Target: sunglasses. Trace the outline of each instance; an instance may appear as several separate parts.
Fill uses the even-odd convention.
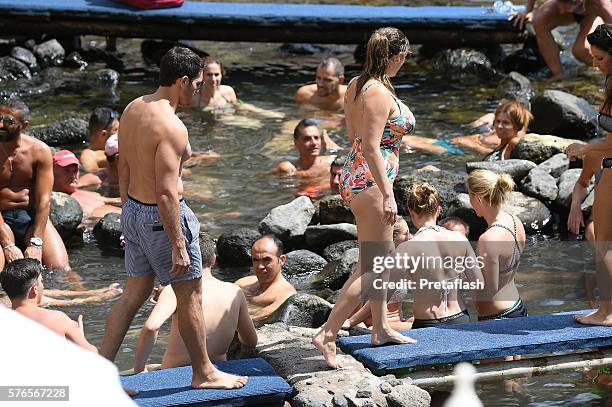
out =
[[[6,126],[12,126],[16,124],[17,124],[17,120],[13,117],[2,115],[0,115],[0,121],[2,121],[5,127]]]
[[[105,121],[106,125],[105,123],[104,129],[109,129],[114,121],[118,117],[118,113],[115,111],[111,109],[107,109],[106,111],[108,112],[108,117]]]

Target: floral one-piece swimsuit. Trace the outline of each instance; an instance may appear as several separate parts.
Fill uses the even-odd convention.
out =
[[[392,185],[399,172],[399,150],[403,136],[413,132],[415,125],[415,118],[410,109],[392,94],[399,111],[399,117],[392,119],[387,119],[383,132],[380,144],[380,149],[385,165],[385,172],[388,180]],[[360,192],[376,184],[375,180],[362,153],[361,140],[358,136],[354,142],[351,150],[344,165],[341,176],[340,189],[340,193],[343,200],[348,203]],[[361,94],[365,93],[371,86],[383,83],[377,82],[373,82],[364,88]]]

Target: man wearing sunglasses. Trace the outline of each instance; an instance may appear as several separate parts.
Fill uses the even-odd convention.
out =
[[[551,72],[551,80],[563,79],[563,70],[560,58],[560,51],[552,35],[552,30],[557,27],[575,23],[579,23],[579,31],[572,48],[572,52],[576,59],[588,65],[592,65],[592,59],[589,52],[589,45],[585,37],[603,22],[612,24],[612,0],[548,0],[534,12],[536,0],[527,0],[525,12],[513,14],[510,18],[516,26],[522,29],[526,21],[532,21],[540,53]]]
[[[89,122],[90,146],[82,151],[80,157],[80,161],[83,169],[87,172],[95,172],[107,166],[107,161],[104,152],[106,142],[112,136],[117,134],[119,126],[118,113],[110,108],[102,107],[97,107],[91,114]]]
[[[29,110],[25,104],[17,100],[10,100],[0,106],[0,243],[1,247],[0,270],[4,269],[4,265],[22,257],[38,259],[47,267],[71,271],[65,247],[58,233],[48,218],[53,180],[52,158],[50,149],[46,144],[23,133],[28,126]]]

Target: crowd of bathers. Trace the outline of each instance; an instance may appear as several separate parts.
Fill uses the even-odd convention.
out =
[[[150,294],[155,276],[163,282],[154,299],[155,305],[139,336],[134,365],[135,372],[153,368],[146,364],[162,323],[173,318],[162,368],[191,364],[196,334],[186,338],[185,329],[206,325],[207,356],[211,361],[224,360],[235,334],[244,346],[253,347],[258,343],[254,322],[265,322],[296,290],[280,273],[286,260],[281,239],[271,234],[257,239],[251,247],[253,274],[231,284],[215,278],[211,272],[216,260],[214,239],[200,232],[199,222],[184,200],[180,177],[188,160],[219,161],[217,154],[191,152],[185,127],[174,114],[177,106],[226,114],[242,109],[267,117],[283,116],[238,100],[234,89],[221,83],[225,71],[222,63],[214,58],[202,59],[177,46],[163,58],[180,62],[161,66],[159,91],[131,102],[121,118],[111,108],[95,108],[89,121],[90,145],[79,156],[68,150],[52,151],[46,144],[27,135],[30,111],[22,101],[12,99],[0,105],[0,206],[1,282],[14,310],[41,323],[87,349],[97,351],[84,337],[82,319],[76,324],[61,312],[44,309],[41,305],[66,305],[106,299],[121,293],[116,286],[83,292],[78,275],[71,270],[63,240],[49,219],[51,190],[70,194],[81,205],[86,219],[93,221],[110,212],[122,213],[126,250],[126,270],[129,281],[140,281],[138,290],[126,284],[126,291],[114,308],[129,308],[128,317],[118,317],[116,309],[109,314],[101,354],[113,360],[133,316]],[[355,295],[335,307],[329,321],[313,341],[331,367],[338,367],[328,333],[360,324],[373,328],[372,343],[409,343],[413,340],[389,332],[470,321],[465,301],[450,282],[464,280],[481,284],[472,297],[478,320],[524,317],[528,311],[513,280],[527,238],[520,218],[504,210],[504,201],[515,186],[511,176],[478,169],[468,175],[467,184],[472,209],[489,225],[474,250],[468,240],[469,226],[458,217],[440,220],[441,195],[428,183],[413,183],[405,203],[415,233],[410,233],[407,221],[397,216],[396,200],[388,190],[399,173],[399,151],[401,147],[450,152],[456,145],[485,153],[483,160],[507,160],[530,124],[531,115],[525,102],[512,98],[501,100],[494,113],[478,120],[493,127],[489,133],[455,139],[448,143],[412,135],[416,120],[409,108],[397,97],[389,81],[400,70],[409,52],[406,38],[394,28],[377,29],[369,41],[365,72],[344,86],[344,65],[334,57],[324,58],[317,67],[315,83],[298,88],[294,101],[320,109],[345,112],[350,149],[345,156],[335,154],[342,148],[328,135],[324,124],[311,118],[300,120],[292,131],[298,159],[279,163],[274,171],[320,181],[334,194],[339,193],[356,218],[361,246],[370,239],[394,244],[393,253],[414,257],[426,252],[433,257],[474,259],[461,273],[450,273],[446,267],[423,267],[410,273],[394,268],[383,274],[384,283],[427,280],[446,284],[441,288],[413,291],[412,318],[404,317],[402,289],[366,290],[358,302]],[[606,141],[584,151],[583,173],[576,184],[568,226],[576,234],[583,222],[578,211],[591,177],[608,169],[605,158],[612,157],[609,121],[612,90],[608,91],[598,124],[609,133]],[[159,150],[147,152],[142,145],[147,124],[143,117],[155,113],[175,130],[167,139],[177,138],[175,152],[159,140]],[[612,25],[601,25],[589,37],[598,68],[608,76],[612,73]],[[44,289],[42,266],[64,270],[77,289],[51,292]],[[349,292],[358,278],[369,282],[367,261],[362,258],[345,286]],[[182,310],[200,302],[204,305],[195,322],[181,320]],[[593,240],[609,226],[609,219],[596,210]],[[360,119],[363,110],[377,123],[375,143],[368,139],[369,122]],[[218,378],[220,387],[241,387],[245,382],[242,378]],[[367,75],[376,57],[385,70],[382,75]],[[199,383],[194,369],[194,387],[207,387],[203,368]],[[81,188],[101,185],[111,197]],[[134,164],[140,154],[151,153],[139,169]],[[381,316],[375,311],[382,300],[385,311],[381,329]],[[77,297],[64,303],[53,296]],[[178,225],[167,220],[170,213],[178,218]],[[385,43],[387,53],[375,52]],[[380,239],[367,234],[380,231]],[[156,173],[165,164],[169,170]]]

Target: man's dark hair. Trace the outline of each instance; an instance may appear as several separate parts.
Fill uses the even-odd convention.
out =
[[[343,167],[346,161],[347,157],[343,155],[339,155],[335,157],[330,166],[330,172],[333,167]]]
[[[283,244],[281,240],[274,235],[272,234],[266,234],[261,237],[254,242],[254,243],[263,239],[268,239],[272,240],[275,245],[277,249],[276,256],[279,257],[284,254],[283,253]]]
[[[293,134],[294,140],[298,139],[300,133],[304,128],[313,126],[317,127],[320,122],[319,120],[310,118],[306,118],[306,119],[301,120],[296,127]]]
[[[202,262],[202,266],[205,268],[212,267],[213,265],[213,260],[216,255],[216,244],[212,238],[208,233],[202,232],[200,235],[200,246]]]
[[[110,130],[114,121],[118,116],[116,112],[110,108],[104,107],[96,107],[93,111],[90,117],[88,127],[90,136],[104,130]]]
[[[28,107],[25,103],[18,99],[14,98],[10,98],[3,103],[6,107],[8,107],[11,111],[16,113],[16,118],[22,123],[29,121],[30,117],[30,111]]]
[[[41,274],[42,270],[42,266],[38,260],[30,258],[23,258],[21,259],[17,259],[5,266],[4,271],[0,273],[0,282],[4,290],[10,299],[20,298],[26,296],[31,287],[34,285]]]
[[[339,76],[344,75],[344,67],[341,61],[338,59],[334,57],[327,57],[321,61],[319,65],[323,67],[324,68],[326,68],[331,65],[334,69],[335,76]]]
[[[176,80],[184,76],[187,76],[191,82],[192,81],[197,78],[199,74],[204,68],[204,63],[203,59],[188,48],[180,47],[177,46],[170,49],[163,57],[160,64],[159,85],[167,87],[172,86]]]

